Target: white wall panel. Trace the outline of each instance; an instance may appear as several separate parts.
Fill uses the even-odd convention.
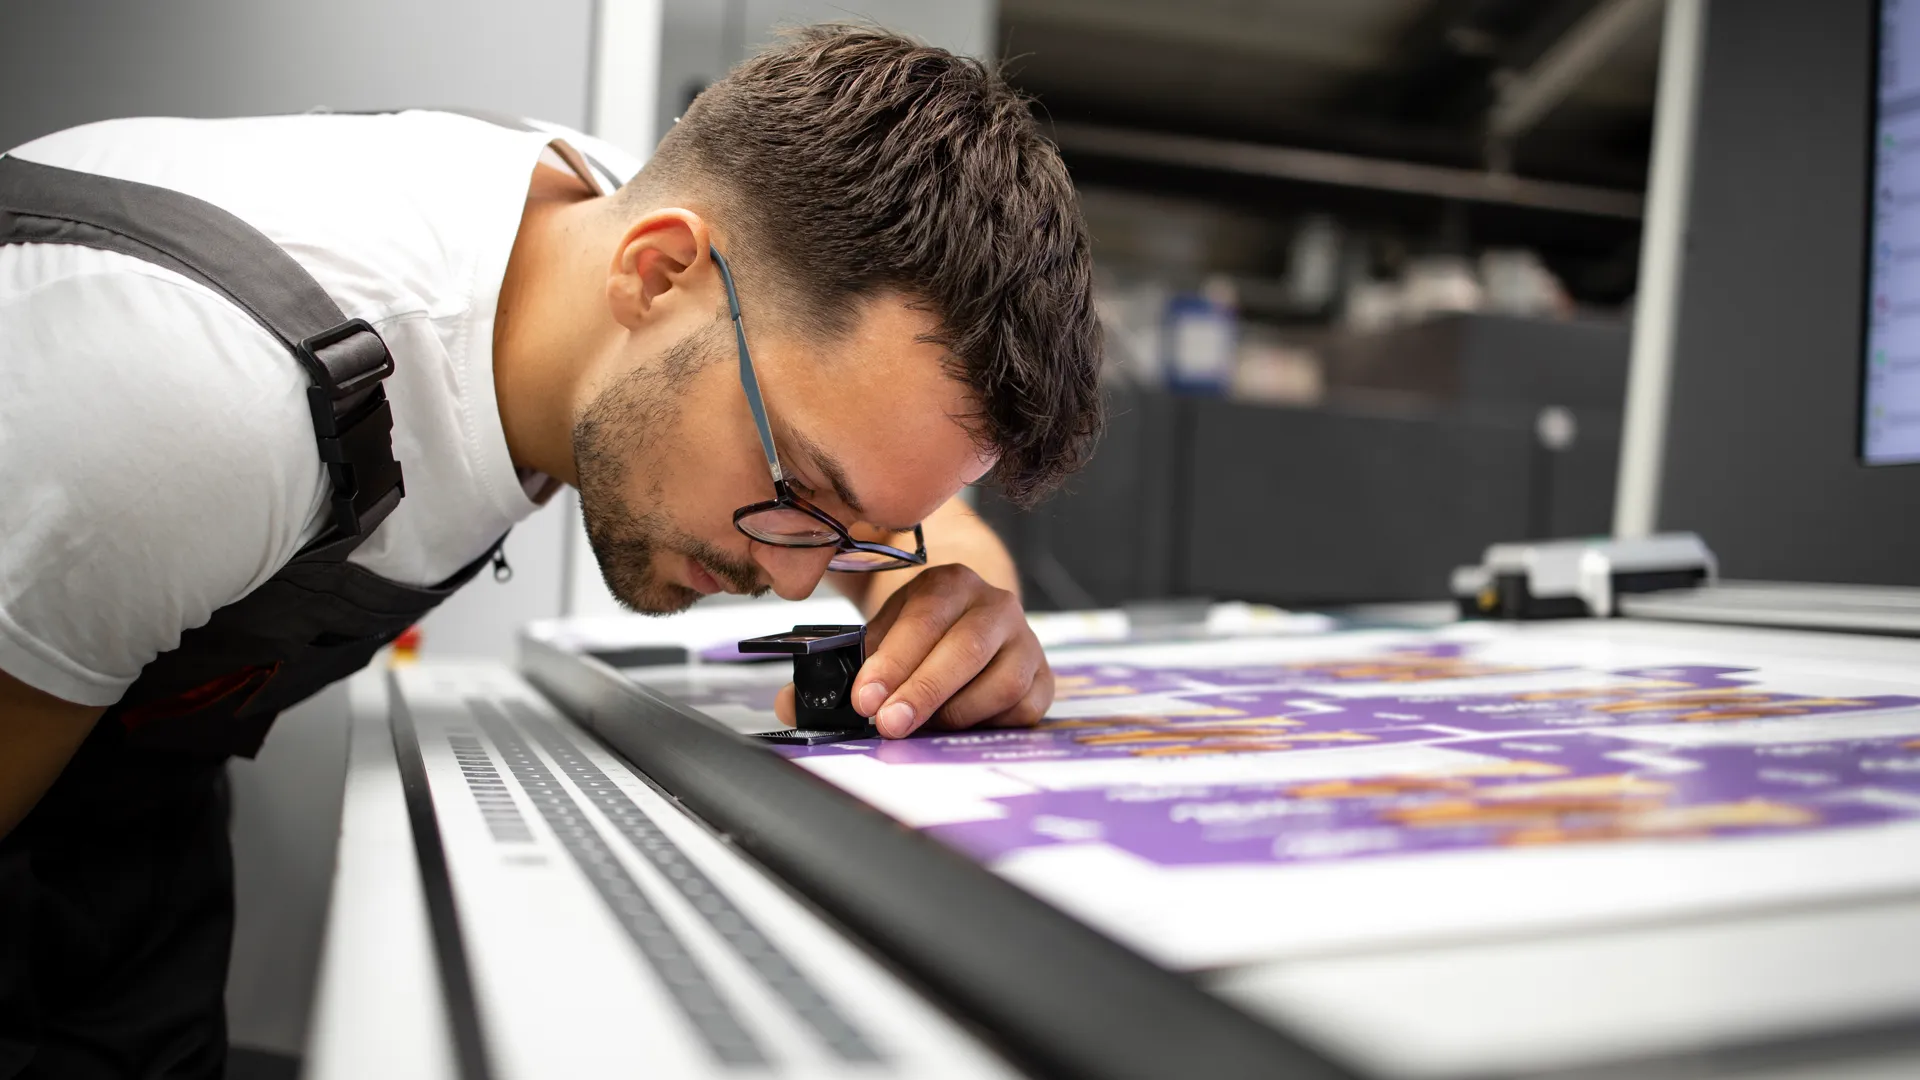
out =
[[[453,105],[500,110],[582,127],[587,122],[592,0],[338,0],[322,4],[283,0],[167,0],[163,3],[129,3],[124,0],[18,0],[4,4],[5,28],[0,40],[0,148],[83,122],[128,115],[232,116],[304,111],[321,105],[344,111],[416,105]]]
[[[0,50],[0,149],[79,123],[130,115],[220,116],[435,105],[484,108],[582,126],[587,123],[594,0],[337,0],[322,4],[285,0],[169,0],[160,4],[119,0],[17,0],[5,4]],[[238,924],[229,980],[230,1036],[235,1044],[297,1055],[302,1049],[339,816],[346,726],[345,691],[337,686],[283,717],[258,760],[233,767]],[[558,613],[566,508],[556,505],[516,528],[507,550],[516,570],[512,585],[496,585],[487,573],[429,620],[427,650],[439,654],[509,655],[513,630],[526,619]]]

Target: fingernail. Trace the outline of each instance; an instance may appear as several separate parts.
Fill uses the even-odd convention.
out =
[[[868,683],[856,692],[855,709],[863,715],[872,716],[879,710],[888,695],[888,689],[878,681]]]
[[[894,738],[903,737],[911,732],[914,720],[914,709],[908,702],[897,701],[881,710],[876,719],[876,725],[883,736]]]

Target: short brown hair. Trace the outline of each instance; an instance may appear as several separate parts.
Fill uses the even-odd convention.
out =
[[[728,260],[759,288],[774,288],[804,326],[829,336],[851,326],[857,301],[883,291],[899,291],[937,316],[935,340],[953,356],[952,372],[977,398],[976,436],[1000,458],[993,475],[1010,500],[1028,504],[1086,462],[1101,426],[1099,328],[1092,306],[1089,243],[1075,191],[1055,148],[1041,135],[1024,98],[986,64],[870,27],[835,24],[797,29],[699,94],[661,143],[637,184],[691,180],[718,194],[737,242]]]

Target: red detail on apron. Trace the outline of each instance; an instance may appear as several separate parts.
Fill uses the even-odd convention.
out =
[[[277,661],[271,664],[254,665],[215,678],[171,698],[139,705],[122,711],[117,719],[130,731],[150,722],[173,719],[199,712],[215,704],[239,695],[228,711],[238,713],[274,676],[282,664]]]

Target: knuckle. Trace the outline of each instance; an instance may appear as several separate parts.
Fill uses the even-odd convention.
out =
[[[914,704],[918,713],[923,716],[929,715],[930,710],[942,704],[944,696],[942,689],[934,679],[925,675],[916,675],[906,680],[900,694],[902,698]]]
[[[969,676],[980,672],[991,662],[998,650],[988,637],[981,633],[974,631],[952,635],[952,645],[957,660],[967,668]]]
[[[945,597],[957,597],[971,591],[972,582],[978,578],[969,568],[959,564],[944,564],[931,568],[924,576],[930,578],[929,584],[933,591]]]
[[[1051,688],[1035,686],[1009,711],[1009,723],[1026,727],[1036,726],[1042,722],[1051,704]]]
[[[974,726],[979,722],[980,717],[972,710],[960,707],[944,707],[936,713],[933,723],[938,727],[947,730],[960,730]]]
[[[1043,690],[1037,691],[1028,695],[1024,703],[1031,708],[1035,722],[1045,718],[1053,702],[1053,693],[1051,685]]]
[[[993,679],[990,684],[982,687],[983,712],[988,715],[997,715],[1018,707],[1025,695],[1026,687],[1025,682],[1014,677],[1010,673]]]
[[[913,633],[929,639],[936,640],[944,634],[951,621],[943,611],[923,608],[904,618],[910,624]]]
[[[909,673],[905,664],[887,653],[875,653],[865,663],[857,679],[863,676],[869,680],[876,680],[887,686],[897,686]]]

